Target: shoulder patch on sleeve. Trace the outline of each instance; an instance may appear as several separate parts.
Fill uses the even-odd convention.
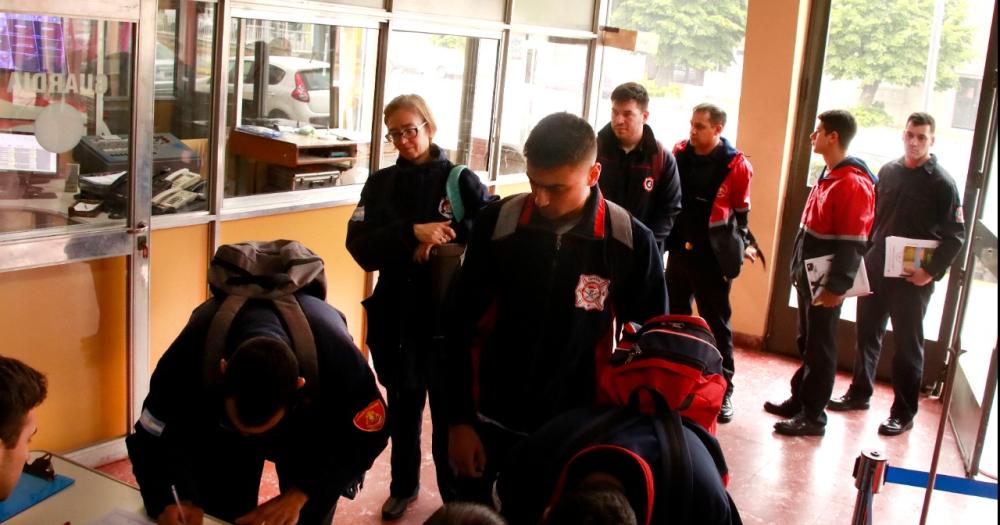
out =
[[[152,415],[148,408],[144,408],[138,421],[139,425],[143,427],[149,433],[157,437],[161,435],[165,428],[165,424]]]
[[[366,432],[375,432],[379,431],[384,427],[386,416],[385,406],[380,399],[376,399],[356,414],[353,420],[354,426],[360,430]]]
[[[358,206],[353,212],[350,221],[357,222],[363,222],[365,219],[365,206]]]

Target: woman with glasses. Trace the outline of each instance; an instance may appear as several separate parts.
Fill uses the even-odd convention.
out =
[[[362,302],[367,312],[367,341],[378,377],[387,390],[391,441],[391,481],[389,497],[382,508],[383,520],[399,519],[419,492],[420,438],[424,401],[429,393],[433,429],[432,448],[439,490],[445,503],[454,498],[454,483],[447,452],[448,430],[442,384],[436,379],[443,371],[440,325],[441,272],[433,272],[436,253],[461,251],[455,245],[464,245],[481,207],[495,199],[472,170],[463,169],[457,179],[461,203],[451,203],[446,187],[454,165],[433,141],[437,128],[431,113],[422,97],[413,94],[396,96],[385,108],[386,139],[400,152],[396,164],[378,171],[367,180],[358,205],[348,224],[347,249],[366,271],[379,271],[378,282],[371,297]]]

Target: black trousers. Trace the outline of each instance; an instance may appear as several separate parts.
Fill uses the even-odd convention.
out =
[[[733,349],[731,321],[732,310],[730,300],[731,280],[724,277],[714,254],[709,250],[696,249],[691,251],[680,249],[670,251],[666,271],[666,280],[670,309],[670,313],[688,315],[692,314],[692,298],[696,302],[700,316],[705,319],[711,330],[723,359],[724,376],[727,381],[727,395],[732,393],[735,368]]]
[[[791,384],[792,399],[801,406],[801,411],[812,420],[824,424],[828,420],[824,409],[832,394],[836,372],[836,327],[840,317],[841,306],[829,308],[812,304],[812,297],[809,285],[797,285],[798,323],[797,348],[804,361],[792,377]]]
[[[499,473],[505,469],[512,450],[519,444],[527,438],[527,436],[508,431],[495,425],[487,423],[477,423],[476,430],[482,443],[486,457],[486,465],[482,476],[478,478],[470,478],[460,477],[456,478],[457,500],[479,503],[494,508],[493,494],[494,484]]]
[[[916,286],[900,278],[878,278],[871,281],[873,294],[859,299],[857,310],[857,352],[854,364],[853,381],[848,392],[853,397],[867,399],[872,395],[875,375],[888,319],[892,320],[895,349],[892,365],[892,380],[894,392],[894,401],[889,415],[908,421],[916,415],[923,372],[924,352],[923,320],[934,288],[933,281],[924,287]]]
[[[408,385],[387,387],[388,409],[391,415],[390,424],[391,451],[390,458],[391,473],[390,496],[402,498],[408,497],[419,488],[419,480],[421,457],[421,435],[425,401],[429,396],[432,425],[432,456],[434,461],[438,487],[443,501],[448,502],[454,499],[454,475],[450,467],[448,453],[448,424],[445,411],[445,395],[442,387],[432,383],[429,387]]]

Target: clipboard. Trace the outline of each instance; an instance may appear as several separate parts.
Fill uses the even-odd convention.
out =
[[[49,481],[28,473],[23,473],[20,478],[11,495],[5,500],[0,503],[0,522],[3,522],[61,491],[75,482],[72,478],[57,474],[54,480]]]

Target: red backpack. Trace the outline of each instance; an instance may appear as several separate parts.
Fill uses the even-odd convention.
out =
[[[701,317],[681,315],[667,315],[654,318],[641,325],[631,323],[625,327],[621,340],[613,354],[609,365],[598,373],[598,403],[627,406],[633,392],[641,388],[650,388],[660,393],[671,409],[677,410],[682,416],[695,421],[715,436],[718,415],[727,386],[723,373],[722,358],[707,323]],[[640,408],[649,413],[653,408],[646,403]]]

